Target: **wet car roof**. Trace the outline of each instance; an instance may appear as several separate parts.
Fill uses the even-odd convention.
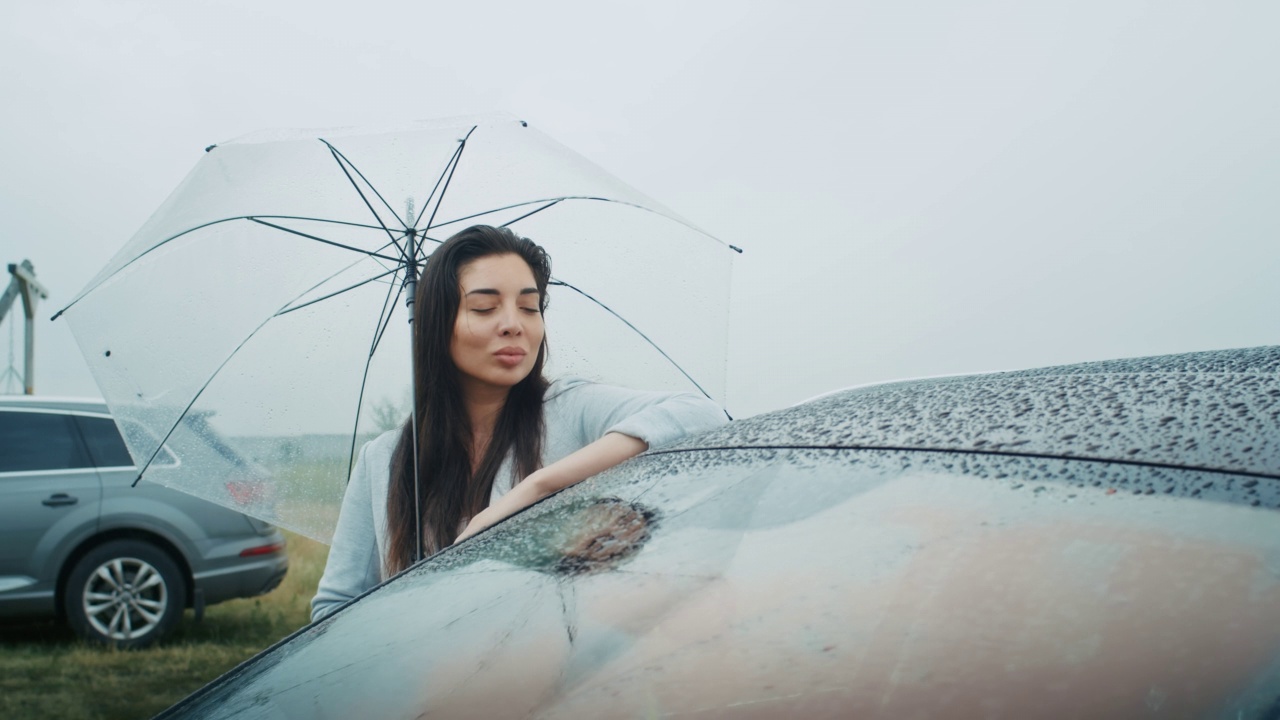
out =
[[[889,383],[834,393],[803,405],[741,421],[662,449],[668,451],[722,447],[817,447],[922,450],[1083,459],[1214,470],[1267,477],[1280,476],[1280,346],[1078,364],[1034,370]]]

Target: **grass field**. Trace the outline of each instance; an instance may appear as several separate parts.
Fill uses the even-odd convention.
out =
[[[309,604],[324,566],[328,547],[304,537],[287,533],[290,568],[280,587],[263,597],[230,601],[209,607],[202,622],[196,623],[190,610],[176,631],[161,644],[143,651],[119,651],[80,642],[65,628],[51,622],[0,625],[0,718],[88,720],[138,719],[151,717],[309,621]]]

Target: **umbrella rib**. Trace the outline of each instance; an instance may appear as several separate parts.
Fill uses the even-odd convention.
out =
[[[382,220],[358,184],[347,169],[349,163],[343,155],[322,137],[320,141],[328,147],[336,162],[358,195],[390,239],[403,254],[405,250],[397,241],[393,233]],[[387,205],[385,201],[373,186],[364,177],[360,175],[383,203]],[[359,170],[352,165],[351,167],[359,174]],[[392,209],[391,214],[399,220]]]
[[[455,167],[466,142],[477,127],[473,126],[464,137],[460,139],[457,147],[438,178],[435,185],[419,211],[417,218],[414,221],[415,227],[417,227],[440,186],[442,182],[445,182],[446,175],[452,176],[450,168]],[[435,207],[439,208],[439,202]],[[443,199],[443,192],[440,198]]]
[[[369,371],[374,356],[392,316],[392,308],[403,292],[404,284],[393,282],[388,290],[387,296],[384,300],[384,304],[364,368],[356,405],[355,421],[353,423],[352,438],[348,456],[349,461],[348,480],[353,470],[355,455],[355,446],[357,441],[360,411],[363,405],[363,398],[366,388]],[[397,288],[393,300],[391,288]]]
[[[666,359],[707,398],[711,399],[710,394],[676,361],[643,332],[628,320],[606,305],[581,289],[561,280],[552,280],[549,284],[565,287],[579,294],[612,315],[632,330]]]
[[[419,260],[421,263],[425,263],[428,256],[427,253],[422,252],[422,250],[424,243],[419,242],[417,250],[418,250]],[[435,243],[437,245],[443,244],[444,240],[442,240],[430,237],[424,233],[421,235],[421,239]]]
[[[262,220],[257,217],[250,216],[246,218],[252,222],[311,240],[374,257],[398,263],[400,258],[384,255],[341,243],[329,240],[313,235]]]
[[[354,171],[388,210],[397,221],[404,225],[394,209],[389,204],[368,178],[342,153],[326,140],[319,138],[341,161],[340,164],[344,163]],[[381,225],[381,218],[375,213],[375,218],[377,216]],[[347,178],[351,179],[349,173]]]
[[[424,231],[429,231],[432,227],[435,217],[443,202],[446,193],[451,183],[454,174],[460,162],[461,155],[471,134],[475,131],[477,126],[473,126],[468,132],[466,136],[460,140],[459,145],[447,169],[447,176],[444,180],[444,185],[440,189],[440,193],[436,201],[430,217],[424,227]],[[426,209],[424,205],[423,212]]]
[[[741,253],[741,248],[725,243],[704,230],[683,219],[638,203],[599,196],[575,195],[558,196],[525,201],[475,213],[448,220],[432,226],[432,228],[439,228],[492,214],[525,206],[546,203],[555,204],[570,200],[605,202],[633,208],[659,216],[683,226],[728,249]],[[513,220],[506,224],[517,222]]]
[[[323,301],[357,288],[385,277],[388,275],[398,272],[399,266],[388,270],[341,289],[299,305],[284,308],[276,312],[274,316],[281,316],[305,308],[309,306]]]
[[[295,301],[299,298],[323,284],[339,273],[334,273],[320,282],[309,287],[284,304],[281,308],[267,318],[250,332],[224,359],[213,371],[197,391],[161,440],[144,465],[140,468],[137,476],[130,486],[136,486],[178,426],[203,393],[226,365],[253,337],[274,318],[278,316]]]
[[[561,201],[557,199],[527,213],[504,223],[500,226],[505,228],[515,223],[555,206]]]
[[[244,218],[263,218],[279,220],[300,220],[347,226],[373,230],[381,230],[386,229],[380,226],[353,222],[303,216],[281,215],[271,215],[259,214],[251,216],[241,216]]]
[[[139,472],[131,486],[135,488],[156,457],[198,399],[226,365],[250,339],[254,337],[275,315],[273,314],[260,324],[236,346],[209,376],[192,398],[165,435],[160,441],[155,450]]]
[[[266,217],[277,219],[293,219],[344,225],[372,229],[387,229],[340,221],[300,216],[233,216],[206,222],[184,230],[162,240],[131,259],[94,285],[81,291],[70,303],[52,316],[51,321],[55,320],[104,283],[144,257],[170,242],[196,231],[219,224],[239,220],[248,220],[280,229],[295,234],[302,233],[262,222],[257,218]],[[399,263],[401,258],[381,255],[357,248],[337,244],[320,238],[310,237],[313,239],[332,244],[366,255],[380,258]]]
[[[531,205],[546,203],[553,205],[570,199],[612,202],[630,206],[660,214],[643,206],[602,197],[586,196],[561,196],[555,197],[543,198],[525,201],[483,211],[445,221],[433,226],[433,229],[459,223],[492,214]],[[528,215],[516,219],[522,219]],[[510,224],[514,220],[504,224]]]

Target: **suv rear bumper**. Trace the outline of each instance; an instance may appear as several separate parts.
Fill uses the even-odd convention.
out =
[[[203,564],[206,569],[193,574],[194,588],[202,594],[206,606],[230,599],[251,597],[265,594],[278,586],[287,573],[288,559],[284,546],[285,540],[279,531],[274,530],[269,534],[246,540],[241,540],[218,547],[212,558],[207,555]],[[239,553],[268,545],[279,545],[277,550],[254,556],[254,560],[248,561]]]

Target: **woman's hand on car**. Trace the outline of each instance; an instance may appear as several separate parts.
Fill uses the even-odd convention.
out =
[[[548,495],[620,463],[646,450],[648,445],[642,440],[621,433],[608,433],[603,437],[554,463],[532,473],[496,502],[473,517],[456,540],[455,544],[508,517]]]

